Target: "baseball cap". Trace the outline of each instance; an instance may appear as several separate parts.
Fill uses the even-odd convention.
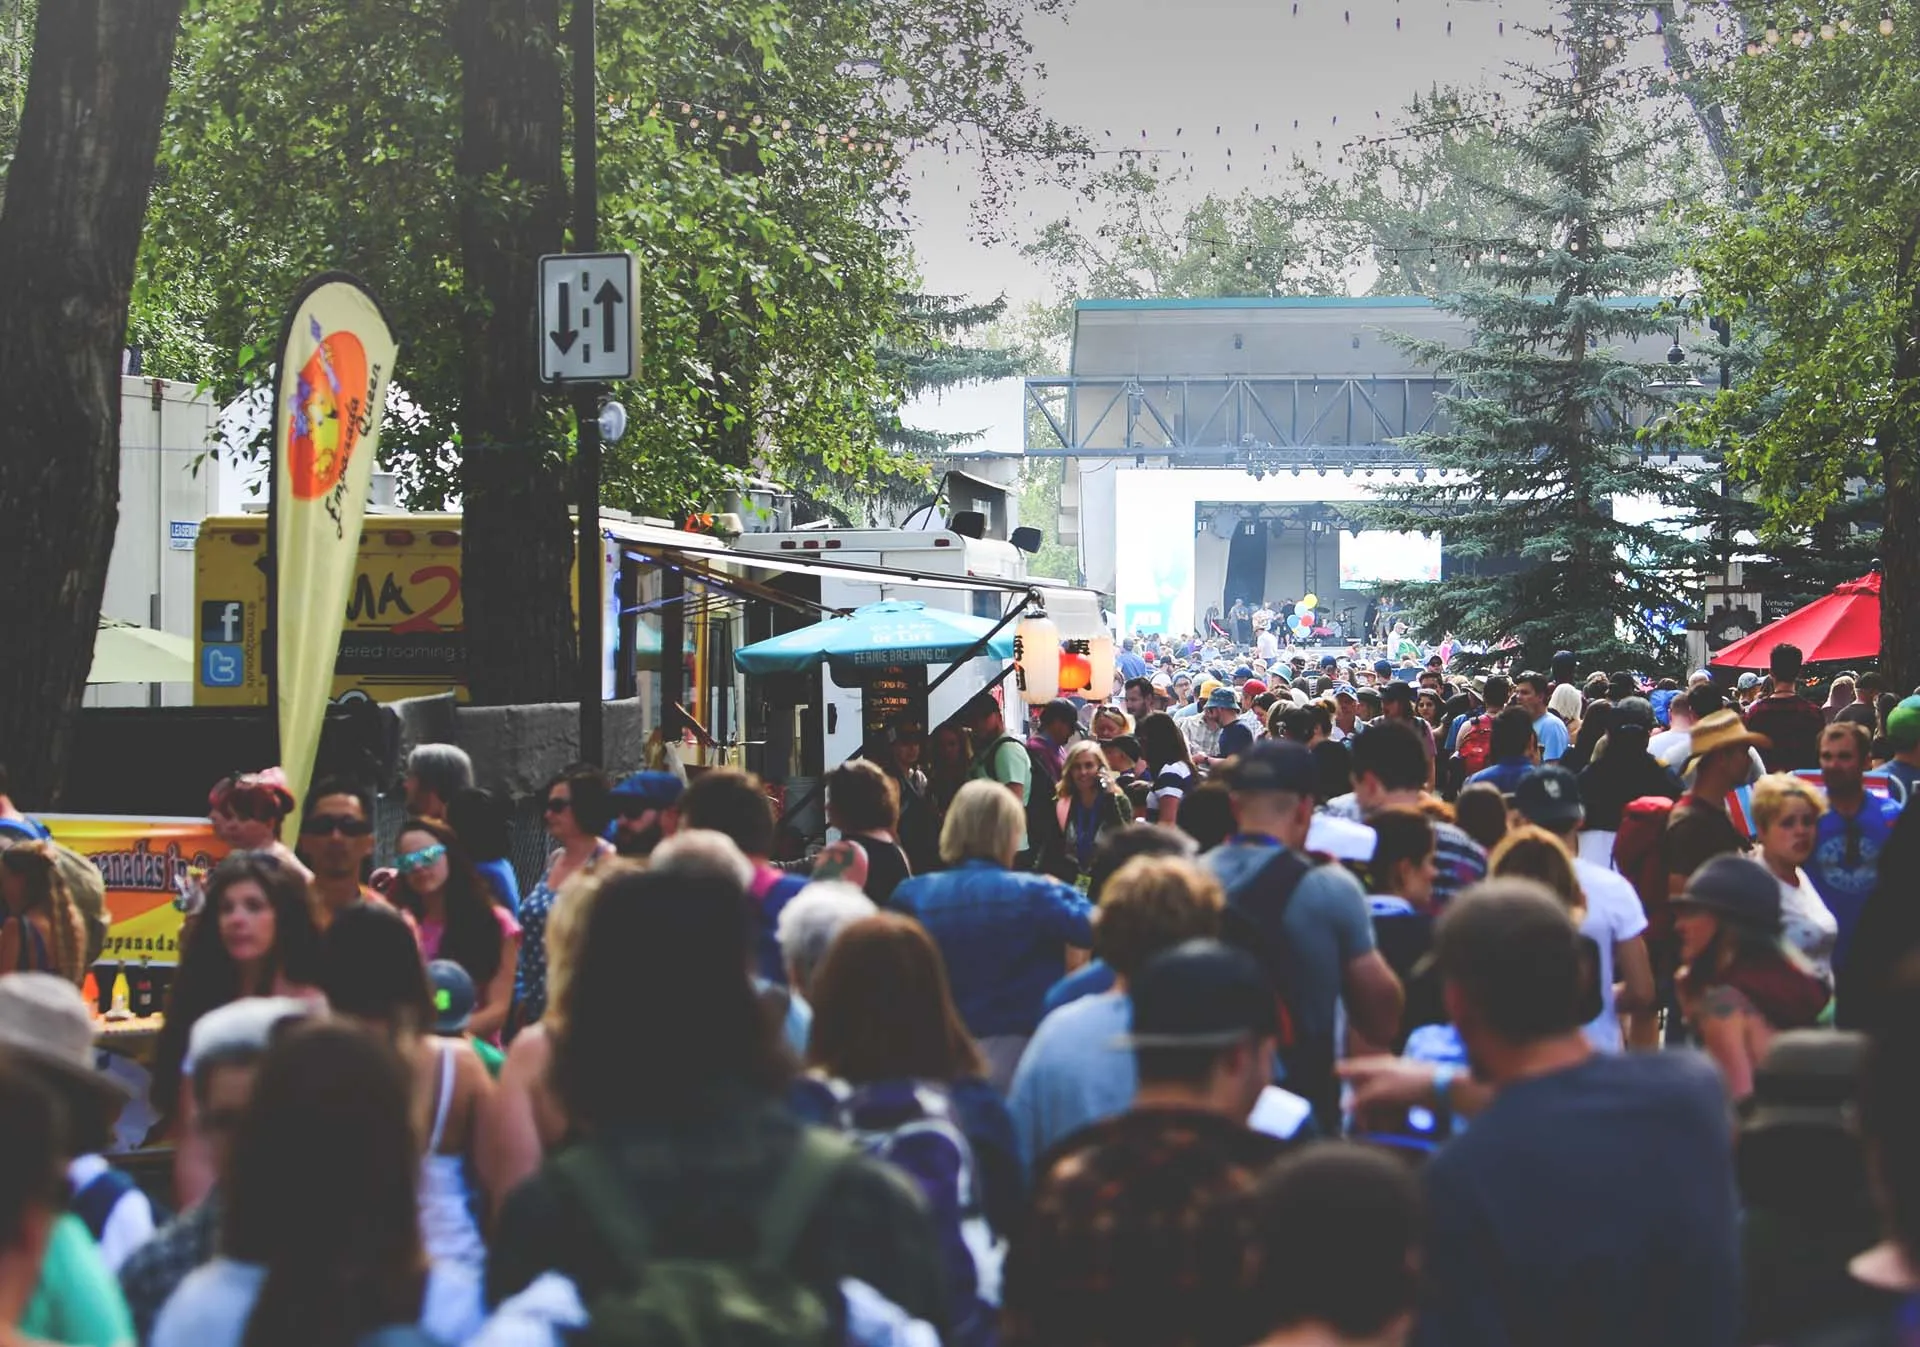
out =
[[[1374,660],[1373,667],[1375,674],[1384,677],[1392,676],[1393,666],[1387,659],[1382,658]]]
[[[1269,791],[1315,796],[1319,794],[1319,770],[1311,751],[1299,742],[1286,739],[1260,739],[1221,769],[1221,777],[1230,791],[1250,792]]]
[[[1889,741],[1896,751],[1906,751],[1920,745],[1920,696],[1910,696],[1900,701],[1887,716],[1886,732]]]
[[[1119,1039],[1119,1046],[1134,1048],[1223,1048],[1245,1040],[1278,1037],[1278,1024],[1275,994],[1270,980],[1252,955],[1213,939],[1194,939],[1168,949],[1153,957],[1130,985],[1132,1009],[1131,1032]]]
[[[1156,691],[1170,690],[1173,683],[1172,677],[1163,671],[1154,675],[1151,680],[1151,686]]]
[[[1220,681],[1210,676],[1201,680],[1196,690],[1196,695],[1202,698],[1210,697],[1213,691],[1218,690],[1221,686]]]
[[[1644,697],[1634,696],[1623,698],[1614,704],[1613,728],[1636,726],[1651,731],[1656,723],[1652,703]]]
[[[1380,690],[1376,687],[1360,687],[1354,694],[1358,701],[1378,705],[1382,701]]]
[[[1531,822],[1557,832],[1583,821],[1584,813],[1577,777],[1565,768],[1552,764],[1535,768],[1520,778],[1513,792],[1515,808]]]
[[[1742,855],[1728,853],[1711,858],[1694,871],[1674,904],[1692,906],[1716,912],[1726,919],[1768,935],[1778,935],[1781,924],[1782,896],[1779,884],[1764,864]]]
[[[1411,684],[1398,680],[1391,680],[1379,690],[1383,703],[1388,700],[1401,701],[1411,704],[1415,699],[1415,694]]]
[[[1237,667],[1232,674],[1232,680],[1236,682],[1242,682],[1254,676],[1254,670],[1249,666],[1244,664]]]
[[[1343,697],[1352,700],[1357,698],[1357,693],[1352,686],[1344,682],[1333,684],[1331,694],[1337,698]]]
[[[684,783],[670,771],[641,771],[630,774],[610,789],[610,795],[618,802],[634,800],[654,809],[666,809],[675,804],[684,789]]]
[[[1125,754],[1130,759],[1138,760],[1143,754],[1138,740],[1135,736],[1123,734],[1106,741],[1107,746],[1117,749]]]
[[[1736,682],[1737,690],[1746,691],[1759,686],[1761,681],[1760,675],[1752,670],[1740,674]]]
[[[436,1035],[451,1037],[460,1035],[468,1024],[477,1003],[477,993],[471,977],[461,965],[450,960],[436,959],[428,963],[427,971],[432,993],[435,1016],[432,1029]]]
[[[1266,683],[1256,678],[1249,678],[1242,686],[1241,690],[1243,694],[1250,696],[1257,696],[1266,692],[1268,688]]]
[[[1056,698],[1049,701],[1042,707],[1038,719],[1040,724],[1057,723],[1077,724],[1078,718],[1077,712],[1072,702],[1062,698]]]
[[[1207,697],[1205,709],[1238,709],[1239,703],[1237,696],[1232,689],[1216,685]]]
[[[1319,667],[1325,669],[1337,667],[1339,662],[1334,655],[1329,654],[1322,656],[1319,662]]]

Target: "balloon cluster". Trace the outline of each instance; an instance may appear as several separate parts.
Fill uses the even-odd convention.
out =
[[[1286,624],[1290,632],[1297,638],[1303,638],[1312,634],[1315,629],[1317,615],[1315,611],[1318,601],[1317,596],[1310,592],[1294,605],[1292,612],[1286,617]]]

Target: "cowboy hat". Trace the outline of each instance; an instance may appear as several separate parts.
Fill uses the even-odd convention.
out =
[[[1729,747],[1772,748],[1771,740],[1748,729],[1737,712],[1724,708],[1700,719],[1692,726],[1690,751],[1685,771],[1691,773],[1702,757],[1717,750]]]

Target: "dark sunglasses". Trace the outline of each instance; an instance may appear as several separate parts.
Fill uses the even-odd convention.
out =
[[[550,797],[545,801],[544,812],[548,814],[557,814],[567,812],[571,807],[571,799],[563,797]]]
[[[347,837],[360,837],[369,835],[372,831],[372,824],[366,820],[342,815],[313,815],[303,821],[301,830],[304,835],[319,836],[334,833]]]

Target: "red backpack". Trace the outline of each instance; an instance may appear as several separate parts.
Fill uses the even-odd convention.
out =
[[[1649,923],[1648,942],[1651,947],[1671,935],[1669,876],[1664,854],[1664,837],[1675,800],[1660,796],[1643,796],[1626,803],[1615,835],[1612,856],[1614,868],[1632,884],[1641,901]]]
[[[1462,779],[1483,769],[1489,764],[1493,718],[1489,715],[1481,714],[1462,727],[1456,741],[1455,755],[1463,768]]]

